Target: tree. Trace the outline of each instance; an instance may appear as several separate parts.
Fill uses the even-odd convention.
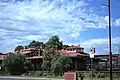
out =
[[[13,75],[15,75],[20,74],[24,72],[24,68],[25,56],[24,55],[16,54],[12,54],[10,55],[3,60],[2,63],[2,67],[3,67]]]
[[[62,48],[62,49],[66,50],[65,49],[70,46],[67,45],[63,45]]]
[[[37,48],[37,49],[41,48],[45,48],[45,44],[42,42],[37,41],[34,40],[31,42],[30,43],[28,46],[30,48]]]
[[[58,36],[52,36],[45,45],[47,45],[45,46],[51,48],[51,47],[55,49],[60,50],[62,49],[62,41],[60,41]]]
[[[24,47],[20,45],[18,45],[15,49],[14,51],[19,51],[23,49],[24,49]]]
[[[24,65],[25,65],[25,69],[26,71],[31,70],[32,70],[32,62],[29,60],[25,60]]]
[[[62,42],[60,42],[58,36],[53,36],[47,41],[49,42],[46,42],[44,51],[43,56],[43,62],[42,66],[44,70],[46,70],[50,71],[51,67],[51,61],[54,56],[56,56],[55,50],[58,49],[62,49]]]
[[[24,46],[25,49],[28,49],[28,46]]]
[[[54,57],[52,60],[51,65],[52,63],[51,69],[53,73],[57,74],[66,72],[70,70],[70,66],[72,65],[72,60],[69,56],[65,55],[61,55],[63,56]]]
[[[50,71],[51,65],[51,61],[54,56],[55,56],[55,52],[54,48],[48,48],[46,46],[43,54],[43,61],[42,68],[45,70]]]

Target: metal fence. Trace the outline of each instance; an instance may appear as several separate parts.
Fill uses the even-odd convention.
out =
[[[81,77],[83,77],[83,80],[111,80],[109,79],[110,75],[109,76],[110,72],[108,71],[76,71],[77,73],[78,80],[81,80]],[[113,80],[120,80],[120,71],[114,71],[112,72]]]

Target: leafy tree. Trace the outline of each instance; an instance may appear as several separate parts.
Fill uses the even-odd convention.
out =
[[[24,46],[25,49],[28,49],[28,46]]]
[[[58,36],[52,36],[45,45],[47,45],[45,46],[51,48],[51,47],[55,49],[60,50],[62,49],[62,41],[60,41]]]
[[[15,75],[20,74],[24,72],[24,68],[25,56],[18,54],[12,54],[10,55],[3,60],[2,63],[2,67],[3,67],[13,75]]]
[[[54,55],[55,57],[55,52],[54,48],[48,48],[46,46],[43,54],[43,61],[42,68],[45,70],[50,71],[51,65],[51,61],[53,57]]]
[[[53,36],[47,41],[49,42],[46,42],[44,51],[43,56],[43,62],[42,66],[44,70],[46,70],[50,71],[51,67],[51,61],[54,56],[56,56],[55,50],[58,49],[62,49],[62,42],[60,42],[58,36]]]
[[[32,69],[32,64],[30,60],[25,60],[24,64],[25,66],[25,70],[27,71],[31,69]]]
[[[34,40],[31,42],[30,43],[28,46],[30,48],[37,48],[37,49],[41,48],[45,48],[45,44],[42,42],[37,41]]]
[[[19,51],[23,49],[24,49],[24,47],[20,45],[18,45],[15,49],[14,51]]]
[[[72,63],[72,59],[70,57],[66,55],[61,55],[63,56],[54,57],[52,60],[51,64],[52,64],[51,68],[52,72],[56,74],[63,73],[70,70],[70,67]]]
[[[65,49],[70,46],[67,45],[63,45],[62,48],[62,49],[66,50]]]

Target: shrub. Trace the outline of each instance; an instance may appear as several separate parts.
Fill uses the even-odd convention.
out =
[[[4,67],[9,73],[10,71],[10,74],[14,75],[18,75],[24,72],[24,68],[25,56],[16,54],[11,54],[11,55],[5,58],[2,62],[2,67]]]
[[[0,76],[6,76],[10,75],[10,73],[6,71],[0,71]]]
[[[106,77],[104,73],[98,73],[97,78],[105,78]]]
[[[72,60],[68,57],[70,56],[65,55],[61,55],[63,56],[53,58],[52,63],[50,64],[52,64],[51,68],[52,72],[56,74],[57,75],[61,73],[62,73],[66,72],[70,70],[70,67],[72,63]]]

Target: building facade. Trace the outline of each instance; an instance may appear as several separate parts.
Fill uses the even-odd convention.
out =
[[[76,71],[85,70],[90,70],[91,68],[91,59],[89,58],[89,54],[88,54],[84,52],[84,48],[83,48],[80,46],[70,45],[72,46],[67,47],[66,50],[56,50],[56,53],[62,55],[69,55],[73,62],[72,67],[71,65],[71,70],[78,70]],[[0,64],[1,64],[3,59],[4,59],[11,54],[20,54],[25,55],[27,60],[31,62],[30,69],[31,70],[42,70],[41,66],[43,62],[43,55],[44,49],[39,49],[31,48],[27,48],[29,49],[25,49],[18,51],[17,51],[13,53],[9,52],[10,53],[4,54],[0,53]],[[93,69],[96,70],[105,70],[103,71],[107,70],[106,71],[110,69],[109,64],[109,55],[95,55],[95,58],[93,60]],[[113,70],[120,70],[120,55],[118,54],[113,54],[112,58],[113,64]]]
[[[72,65],[72,70],[78,70],[76,71],[82,70],[86,70],[87,59],[88,60],[89,59],[89,55],[88,54],[84,52],[84,48],[80,47],[79,45],[77,46],[72,45],[72,46],[66,48],[66,50],[57,50],[56,52],[60,54],[69,55],[72,60],[73,64]]]

